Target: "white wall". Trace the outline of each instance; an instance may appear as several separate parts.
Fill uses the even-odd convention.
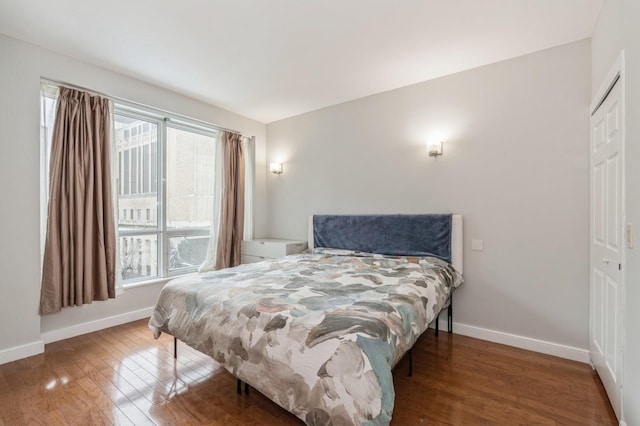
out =
[[[638,248],[640,241],[637,236],[640,231],[640,138],[640,52],[640,3],[636,0],[605,0],[601,13],[593,33],[591,46],[592,58],[592,89],[594,94],[622,49],[625,50],[626,69],[625,74],[625,99],[626,117],[625,140],[625,205],[626,222],[635,225],[634,249],[626,249],[625,265],[625,288],[626,292],[624,316],[625,332],[623,363],[623,419],[627,425],[640,425],[640,365],[637,361],[640,357],[640,337],[637,331],[637,324],[640,324],[640,311],[638,307],[640,303],[640,252]]]
[[[66,308],[60,313],[45,316],[41,319],[38,313],[40,286],[40,236],[39,113],[39,85],[41,76],[63,81],[126,99],[238,130],[248,135],[256,135],[256,152],[257,162],[255,207],[256,215],[256,232],[265,233],[266,219],[262,213],[266,208],[265,166],[266,144],[266,129],[264,124],[113,72],[0,35],[0,54],[2,61],[0,69],[0,197],[2,204],[0,211],[0,233],[3,242],[0,246],[0,356],[0,362],[11,359],[13,354],[23,354],[41,348],[41,331],[49,333],[86,322],[137,311],[154,305],[160,285],[128,290],[118,299],[76,308]],[[27,352],[16,349],[27,344]]]
[[[618,56],[623,47],[624,42],[623,27],[623,19],[622,0],[604,0],[603,5],[592,35],[591,42],[591,68],[592,76],[591,87],[593,96],[598,89],[602,81]]]
[[[451,212],[464,214],[465,240],[465,283],[456,293],[454,322],[578,348],[583,356],[588,344],[588,110],[590,98],[590,42],[586,40],[319,110],[267,125],[267,160],[284,162],[284,174],[267,176],[269,198],[268,233],[275,237],[306,239],[307,216],[316,213],[396,213]],[[445,140],[444,157],[428,159],[425,144],[433,136]],[[470,251],[471,239],[484,239],[484,251]]]

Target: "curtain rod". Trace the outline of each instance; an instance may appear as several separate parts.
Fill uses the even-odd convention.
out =
[[[92,94],[107,98],[112,101],[127,103],[133,106],[154,110],[165,115],[172,116],[176,118],[197,122],[197,123],[211,127],[219,131],[230,132],[239,134],[244,137],[249,137],[242,134],[242,132],[232,129],[227,128],[202,120],[196,119],[180,114],[159,108],[153,107],[134,101],[114,96],[73,84],[45,77],[39,79],[43,82],[58,86],[64,86],[69,88],[88,92]]]

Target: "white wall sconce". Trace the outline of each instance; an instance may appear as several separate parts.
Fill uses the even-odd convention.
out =
[[[435,143],[427,143],[428,155],[431,157],[437,157],[442,155],[443,153],[443,144],[442,142],[439,142]]]
[[[279,175],[283,173],[283,164],[281,163],[270,163],[270,172],[273,174]]]

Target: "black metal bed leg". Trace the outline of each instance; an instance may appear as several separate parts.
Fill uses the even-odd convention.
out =
[[[411,377],[413,373],[412,353],[412,350],[411,348],[408,352],[409,358],[409,372],[408,376]]]
[[[237,394],[241,394],[242,392],[242,384],[243,382],[239,379],[237,377],[237,386],[236,391],[237,389]],[[244,391],[245,395],[249,395],[250,390],[250,386],[245,381],[244,386]]]
[[[435,336],[438,336],[439,334],[439,312],[435,320]]]
[[[177,359],[177,339],[178,338],[174,337],[174,359]]]
[[[450,301],[448,309],[448,332],[451,333],[452,333],[453,329],[453,307],[452,296],[450,296]]]

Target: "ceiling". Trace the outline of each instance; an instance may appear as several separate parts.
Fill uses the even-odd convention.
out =
[[[0,32],[99,66],[152,83],[266,123],[358,98],[590,37],[603,0],[213,0],[112,0],[99,2],[83,0],[0,0]]]

